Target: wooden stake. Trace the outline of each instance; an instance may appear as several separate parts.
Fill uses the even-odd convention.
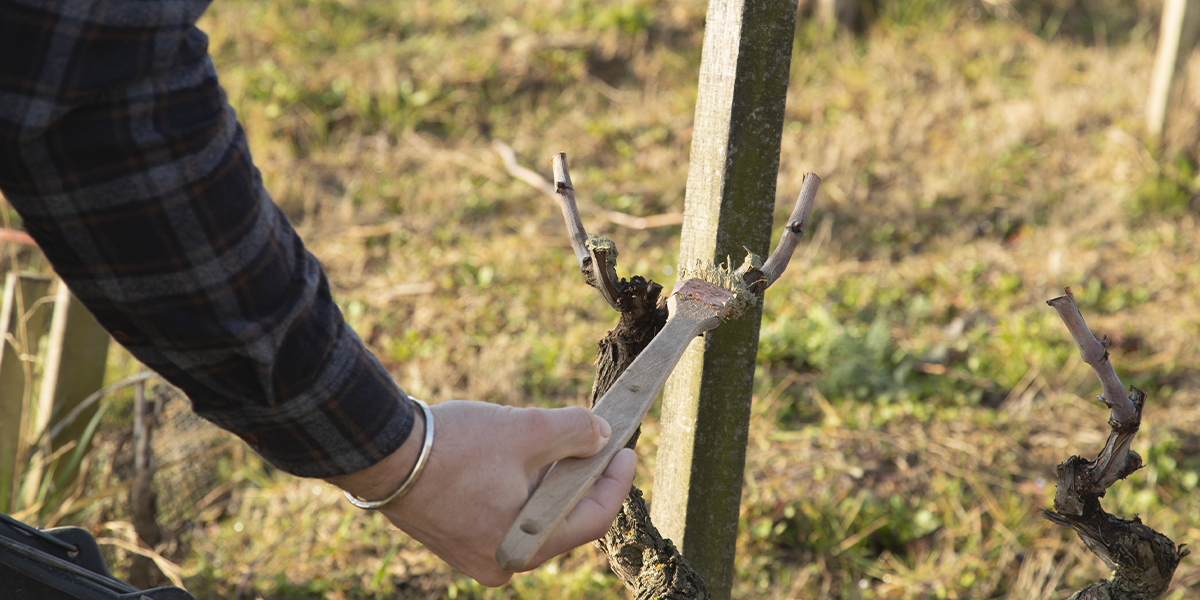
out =
[[[1154,138],[1161,139],[1170,105],[1178,98],[1180,90],[1180,75],[1197,41],[1197,35],[1200,30],[1200,0],[1166,0],[1160,28],[1160,33],[1147,106],[1147,131]]]
[[[60,280],[56,292],[36,416],[34,434],[47,430],[52,423],[52,417],[70,414],[73,408],[102,386],[110,337],[87,309]],[[97,405],[84,411],[71,423],[65,425],[54,439],[43,441],[52,452],[71,440],[78,440],[98,407]],[[66,462],[60,462],[54,479],[62,477]],[[28,489],[28,494],[36,493],[37,489]],[[27,502],[32,503],[32,495],[27,495]]]
[[[153,550],[162,540],[162,530],[157,521],[156,493],[153,489],[153,481],[156,468],[152,443],[155,427],[159,414],[155,407],[161,407],[161,393],[155,406],[147,403],[145,380],[134,383],[134,445],[135,481],[130,493],[130,505],[131,519],[138,538]],[[129,572],[129,583],[140,589],[147,589],[155,586],[155,560],[145,556],[135,556]]]
[[[795,0],[711,0],[707,14],[679,263],[681,267],[725,261],[728,255],[739,261],[747,248],[765,256],[769,246],[784,110],[797,11]],[[713,598],[728,598],[732,587],[737,528],[761,310],[757,306],[738,319],[706,335],[702,343],[692,344],[666,385],[652,509],[652,521],[681,548],[686,559],[700,572]]]
[[[13,512],[12,502],[19,487],[21,449],[27,442],[24,424],[28,417],[27,404],[32,397],[33,383],[32,357],[37,356],[37,345],[46,328],[48,309],[38,301],[47,295],[50,278],[38,275],[10,273],[6,275],[0,307],[0,490],[9,490],[0,492],[0,512]]]

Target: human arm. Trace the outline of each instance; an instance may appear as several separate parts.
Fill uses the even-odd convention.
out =
[[[414,413],[406,396],[343,320],[320,267],[264,190],[242,131],[217,82],[204,37],[193,24],[208,2],[182,2],[167,12],[153,3],[100,1],[91,9],[61,15],[37,4],[0,3],[0,48],[22,49],[0,55],[0,187],[63,280],[113,336],[135,356],[186,392],[197,413],[240,436],[270,463],[296,475],[334,479],[370,498],[365,481],[383,481],[411,456],[404,445],[413,443]],[[554,431],[522,439],[524,417],[506,423],[476,407],[474,415],[446,426],[443,441],[408,499],[389,509],[388,516],[459,568],[475,568],[439,540],[468,530],[433,491],[466,484],[455,496],[500,523],[529,489],[541,447],[558,448]],[[628,457],[616,465],[621,481],[632,472]],[[483,464],[491,470],[477,477],[470,467]],[[495,550],[471,550],[472,558]],[[488,582],[501,576],[485,572]]]

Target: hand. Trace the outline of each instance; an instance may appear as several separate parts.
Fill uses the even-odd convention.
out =
[[[493,554],[549,465],[562,458],[592,456],[606,445],[610,431],[607,423],[583,407],[555,409],[519,408],[472,401],[452,401],[432,406],[436,435],[426,467],[408,494],[380,510],[389,520],[455,568],[487,586],[504,585],[514,573],[500,568]],[[609,528],[632,484],[636,454],[626,448],[618,453],[592,489],[552,534],[527,567],[531,569],[557,555],[600,537]],[[412,434],[401,448],[379,464],[355,474],[329,480],[336,485],[366,499],[384,497],[402,481],[414,465],[423,439],[423,420],[420,411]]]

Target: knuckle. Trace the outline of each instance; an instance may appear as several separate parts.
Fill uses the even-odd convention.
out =
[[[599,427],[591,411],[584,407],[580,406],[573,406],[564,409],[570,411],[571,422],[575,429],[586,431],[597,436],[599,435]]]
[[[552,432],[553,423],[550,412],[546,409],[534,408],[521,409],[520,414],[523,427],[533,436],[540,438]]]
[[[493,588],[503,586],[511,579],[513,574],[509,572],[501,572],[482,576],[475,579],[482,585]]]
[[[590,410],[581,406],[572,406],[555,409],[532,409],[526,416],[526,426],[531,434],[539,438],[569,436],[590,439],[594,437],[599,437],[600,429]]]
[[[574,406],[563,410],[569,410],[568,417],[569,429],[573,438],[581,442],[591,443],[602,438],[601,430],[598,421],[590,410],[581,406]]]

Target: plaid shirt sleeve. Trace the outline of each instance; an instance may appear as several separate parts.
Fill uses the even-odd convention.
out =
[[[319,265],[266,193],[233,110],[228,104],[207,51],[207,38],[194,24],[209,3],[204,0],[4,0],[0,2],[0,188],[61,277],[115,339],[140,360],[187,393],[197,414],[238,435],[273,465],[299,476],[328,477],[363,470],[397,449],[413,429],[413,406],[342,318]]]

